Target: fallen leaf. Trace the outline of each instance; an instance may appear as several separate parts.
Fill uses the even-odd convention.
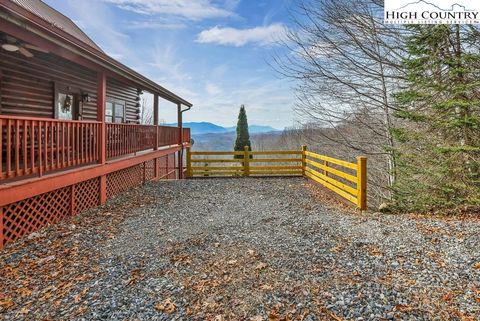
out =
[[[443,295],[442,298],[443,300],[449,302],[447,301],[452,301],[454,296],[453,293],[447,293]]]
[[[281,316],[279,315],[277,311],[274,310],[270,312],[268,316],[268,321],[279,321],[281,320]]]
[[[166,309],[165,308],[163,304],[159,303],[158,303],[154,305],[154,307],[157,311],[162,312]]]
[[[398,304],[395,306],[395,310],[401,312],[408,312],[413,310],[414,309],[410,306],[408,305]]]
[[[261,270],[265,269],[268,265],[267,263],[262,263],[264,262],[260,263],[255,267],[255,270]]]
[[[76,312],[77,315],[81,315],[85,314],[86,310],[87,312],[87,308],[86,306],[82,306],[78,308]]]
[[[26,288],[19,288],[18,290],[17,288],[17,292],[20,296],[24,297],[28,297],[32,295],[32,291]]]
[[[170,314],[174,312],[176,307],[174,303],[170,300],[172,299],[168,299],[166,300],[165,301],[165,312]]]
[[[13,306],[14,305],[13,300],[9,298],[5,298],[5,299],[0,300],[0,306],[4,308],[5,309],[7,309]]]
[[[480,269],[480,262],[478,262],[474,264],[473,267],[476,269]]]
[[[334,253],[338,253],[343,251],[343,248],[341,246],[337,246],[330,249],[330,251]]]
[[[301,316],[300,315],[300,320],[302,321],[308,316],[310,312],[309,309],[305,308],[304,309],[304,310]]]
[[[162,312],[164,312],[170,314],[174,312],[176,307],[174,303],[172,302],[170,298],[168,298],[162,303],[158,303],[154,305],[154,307],[157,311]]]
[[[271,290],[274,288],[270,285],[265,284],[260,287],[262,290]]]

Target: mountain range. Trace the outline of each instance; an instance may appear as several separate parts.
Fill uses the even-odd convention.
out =
[[[183,126],[191,129],[191,134],[194,135],[221,133],[227,133],[236,131],[236,126],[228,127],[224,127],[208,122],[187,122],[182,124]],[[270,126],[256,125],[249,125],[249,134],[272,132],[281,131]],[[168,126],[176,126],[176,123],[172,124],[165,124]]]

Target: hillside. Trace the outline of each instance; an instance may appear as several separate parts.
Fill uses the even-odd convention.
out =
[[[186,122],[182,125],[191,129],[191,134],[194,135],[216,133],[230,133],[235,132],[236,126],[227,127],[223,127],[209,122]],[[258,125],[252,125],[248,127],[251,134],[260,133],[279,131],[279,130],[274,128],[270,126]],[[176,126],[176,123],[172,123],[170,124],[165,124],[168,126]]]

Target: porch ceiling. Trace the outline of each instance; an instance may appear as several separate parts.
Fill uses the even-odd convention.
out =
[[[97,72],[106,70],[109,74],[136,84],[142,89],[152,92],[169,101],[191,107],[193,104],[165,88],[114,59],[92,45],[81,40],[21,6],[11,1],[0,1],[0,30],[9,34],[17,38],[43,48],[66,59],[71,60],[90,68],[94,68]]]

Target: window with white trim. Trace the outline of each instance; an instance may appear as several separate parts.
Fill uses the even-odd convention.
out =
[[[106,103],[105,117],[105,121],[111,123],[125,123],[125,102],[109,100]]]

